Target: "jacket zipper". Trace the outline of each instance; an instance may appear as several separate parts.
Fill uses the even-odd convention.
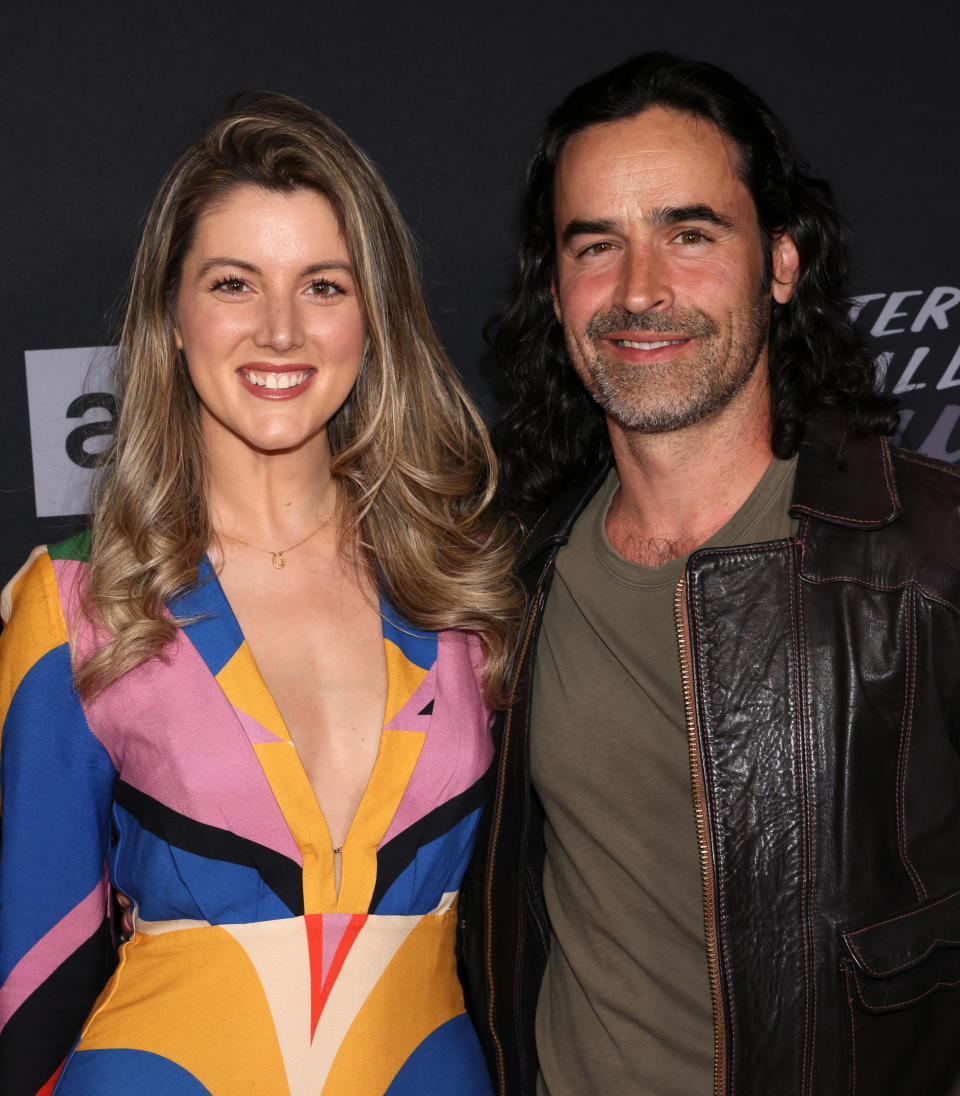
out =
[[[489,845],[491,853],[485,886],[485,962],[489,1001],[488,1006],[488,1025],[496,1051],[498,1074],[498,1092],[506,1094],[506,1071],[503,1047],[497,1034],[494,1015],[493,975],[491,953],[492,937],[491,892],[499,833],[502,819],[504,792],[504,777],[509,750],[509,741],[513,710],[516,700],[516,686],[520,673],[516,672],[508,701],[501,745],[501,755],[497,783],[497,794]],[[529,602],[528,618],[525,624],[523,638],[518,652],[516,666],[518,671],[524,660],[537,617],[537,609],[542,593],[542,582]]]
[[[702,880],[705,936],[714,1023],[714,1096],[723,1096],[726,1071],[726,1038],[719,970],[719,951],[717,939],[715,896],[715,872],[707,833],[707,797],[700,746],[695,722],[688,608],[686,600],[686,574],[684,573],[676,588],[674,604],[678,646],[682,673],[682,682],[691,776],[693,802],[699,847]]]

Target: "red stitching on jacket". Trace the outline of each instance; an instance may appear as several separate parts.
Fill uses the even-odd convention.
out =
[[[804,1045],[801,1082],[801,1092],[809,1092],[807,1067],[808,1059],[810,1063],[809,1085],[812,1085],[813,1069],[815,1054],[817,992],[816,933],[810,933],[809,955],[807,925],[808,907],[807,881],[815,876],[815,842],[809,836],[811,814],[806,809],[804,787],[812,791],[813,781],[806,779],[808,766],[812,763],[808,752],[804,748],[806,722],[803,686],[807,679],[806,666],[806,645],[803,640],[803,600],[796,604],[796,618],[794,611],[794,577],[793,554],[789,554],[791,640],[794,645],[794,657],[797,668],[796,692],[797,698],[797,724],[798,796],[800,808],[801,855],[801,929],[804,959],[805,994],[804,1009]],[[812,980],[813,988],[812,995],[810,988],[810,964],[814,970]],[[809,1060],[807,1052],[808,1038],[810,1043]],[[809,856],[809,872],[806,864]]]
[[[867,964],[862,955],[861,951],[852,944],[848,942],[851,951],[855,953],[861,967],[870,975],[879,978],[884,978],[898,973],[906,969],[917,966],[923,962],[936,950],[939,945],[953,946],[960,945],[960,939],[938,937],[926,948],[922,954],[894,967],[882,970],[876,970]]]
[[[797,508],[806,513],[817,517],[831,519],[845,524],[877,528],[893,519],[895,515],[894,511],[878,519],[858,519],[843,515],[834,514],[830,512],[816,509],[806,504],[798,504]]]
[[[945,463],[940,460],[911,451],[899,449],[897,451],[898,458],[908,463],[912,463],[944,473],[951,477],[960,479],[960,467]]]
[[[919,910],[911,910],[856,929],[842,930],[841,935],[853,948],[852,938],[863,934],[881,926],[893,923],[916,916]],[[960,888],[924,906],[923,911],[928,910],[954,899],[960,896]]]
[[[948,982],[938,981],[923,992],[910,999],[901,1000],[885,1005],[874,1005],[868,1004],[861,991],[858,983],[854,980],[856,985],[858,998],[867,1010],[873,1012],[887,1012],[898,1010],[926,999],[941,988],[948,989],[960,986],[960,979]]]
[[[915,694],[917,657],[916,612],[916,590],[912,589],[907,607],[906,638],[906,685],[900,737],[896,798],[898,849],[901,861],[913,885],[919,901],[927,900],[927,892],[907,850],[905,812],[905,792]]]
[[[850,972],[848,966],[844,963],[843,970],[850,1023],[850,1043],[851,1083],[851,1096],[855,1096],[856,1088],[856,1055],[855,1022],[852,994],[850,984]]]
[[[914,579],[906,579],[902,582],[894,584],[883,584],[869,581],[857,576],[849,575],[838,575],[827,578],[816,578],[804,572],[803,577],[806,582],[819,585],[834,582],[851,582],[870,589],[889,592],[910,587],[921,592],[927,599],[943,606],[955,612],[960,613],[960,606],[953,603],[945,598],[930,591]]]
[[[519,546],[520,550],[524,549],[529,543],[534,533],[545,517],[548,511],[545,509],[540,514],[531,527],[527,530],[522,538]]]
[[[890,521],[895,517],[900,504],[892,473],[890,447],[886,439],[881,437],[881,459],[884,480],[891,506],[891,511],[880,519],[857,519],[844,515],[840,515],[817,509],[806,504],[800,504],[799,508],[808,513],[854,525],[863,526],[876,526]]]

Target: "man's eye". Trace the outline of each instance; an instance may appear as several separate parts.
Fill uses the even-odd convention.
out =
[[[597,241],[582,249],[580,255],[588,255],[601,254],[611,250],[614,245],[608,241]]]
[[[697,244],[707,239],[705,235],[702,231],[695,229],[688,229],[679,234],[678,239],[681,243],[686,245]]]

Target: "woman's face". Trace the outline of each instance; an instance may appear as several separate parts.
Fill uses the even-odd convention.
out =
[[[242,184],[199,216],[191,246],[185,258],[175,305],[175,334],[200,401],[207,445],[212,447],[237,438],[253,450],[268,453],[291,450],[315,440],[328,449],[326,426],[352,389],[360,369],[366,334],[350,257],[335,212],[328,201],[312,189],[278,192]]]

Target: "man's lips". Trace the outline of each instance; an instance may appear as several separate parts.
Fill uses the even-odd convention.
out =
[[[298,363],[278,365],[257,362],[246,364],[238,369],[237,373],[244,387],[256,395],[266,398],[284,398],[299,395],[317,371],[314,367]]]
[[[602,336],[602,341],[616,350],[646,354],[669,352],[686,346],[693,341],[694,336],[675,333],[616,331]]]
[[[632,349],[647,350],[654,350],[683,344],[689,341],[689,337],[647,339],[608,337],[609,341],[620,347]]]

